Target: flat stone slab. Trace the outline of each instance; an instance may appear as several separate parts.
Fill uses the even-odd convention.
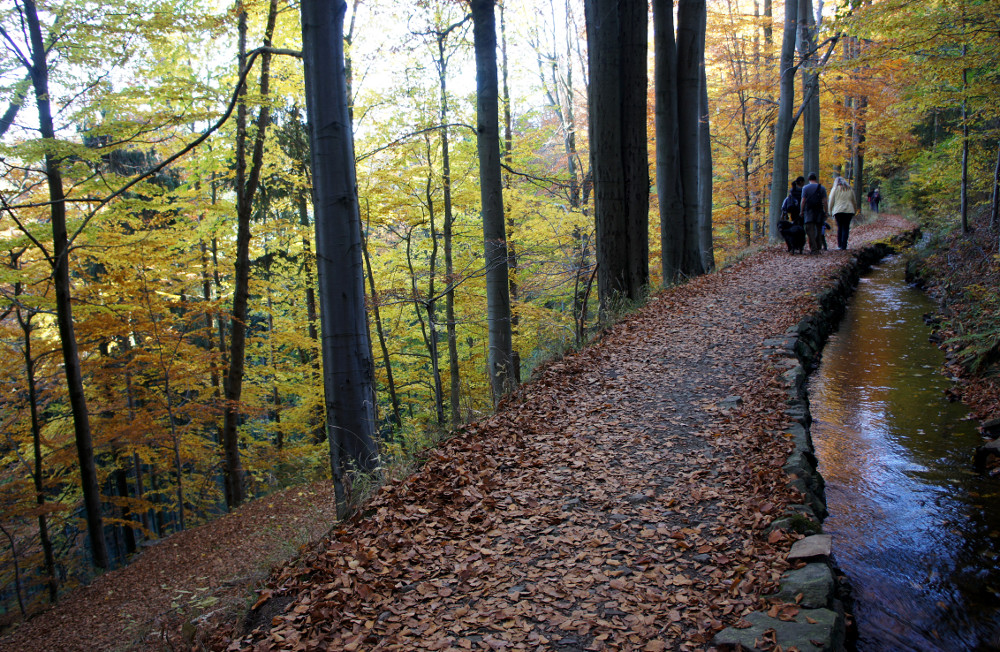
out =
[[[794,349],[798,339],[797,335],[789,335],[787,334],[780,337],[775,337],[764,340],[763,345],[766,348],[779,350],[781,354],[793,355],[795,354]]]
[[[716,405],[721,409],[727,409],[725,410],[734,409],[743,404],[743,399],[739,396],[729,396],[722,399]]]
[[[829,565],[825,563],[809,563],[801,569],[791,570],[783,574],[781,580],[781,589],[772,597],[781,602],[797,603],[800,607],[812,609],[825,608],[830,606],[834,597],[835,583],[833,574]]]
[[[796,542],[792,547],[787,557],[788,561],[828,558],[832,555],[832,536],[827,534],[820,534],[807,537]]]
[[[845,635],[845,624],[842,615],[828,609],[801,609],[791,622],[769,617],[764,612],[755,612],[744,617],[752,626],[741,629],[732,627],[722,630],[712,640],[713,645],[738,650],[742,649],[757,652],[774,649],[768,641],[773,641],[786,650],[793,646],[801,652],[830,652],[844,649]]]
[[[796,395],[801,395],[804,386],[807,379],[807,373],[801,365],[797,364],[780,375],[783,380],[785,385],[793,390]]]

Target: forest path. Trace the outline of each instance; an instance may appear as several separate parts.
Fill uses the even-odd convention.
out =
[[[733,266],[665,292],[586,349],[549,365],[496,415],[472,425],[432,453],[420,472],[382,488],[361,516],[341,525],[295,564],[276,569],[246,623],[216,623],[193,634],[194,644],[218,649],[415,650],[475,649],[630,650],[705,649],[713,633],[753,608],[777,580],[793,537],[763,537],[762,530],[790,497],[781,467],[789,450],[779,431],[787,424],[782,409],[786,396],[764,351],[763,340],[782,333],[816,307],[814,294],[829,286],[852,252],[830,251],[818,256],[791,256],[781,247],[771,247]],[[84,618],[90,598],[70,594],[61,605],[0,641],[4,649],[99,649],[100,632],[125,632],[125,622]],[[853,229],[852,249],[912,227],[897,217]],[[145,553],[129,568],[102,577],[102,598],[121,600],[121,610],[134,598],[131,584],[112,580],[146,564]],[[726,410],[717,404],[732,394],[742,397],[742,406]],[[186,556],[194,560],[206,550],[192,538]],[[74,608],[83,616],[45,628]],[[165,647],[153,630],[143,647]],[[58,635],[59,646],[46,645],[44,635]],[[241,558],[240,539],[229,540]]]

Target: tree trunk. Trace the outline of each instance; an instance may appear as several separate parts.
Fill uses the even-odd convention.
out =
[[[451,180],[448,130],[445,126],[442,132],[444,204],[444,243],[446,282],[446,327],[449,357],[450,401],[451,426],[457,428],[461,422],[460,389],[461,382],[457,344],[457,331],[455,311],[455,282],[453,256],[453,230],[454,219],[451,198]],[[442,124],[444,124],[446,106],[442,105]]]
[[[647,127],[648,57],[648,13],[647,2],[620,3],[622,10],[621,34],[622,52],[622,116],[624,120],[622,127],[623,160],[625,167],[626,200],[628,223],[629,297],[640,300],[649,283],[649,161]]]
[[[380,310],[380,299],[375,284],[368,246],[368,240],[362,228],[363,246],[363,254],[369,285],[370,301],[384,366],[386,370],[388,388],[392,410],[393,425],[398,428],[401,424],[401,418],[399,402],[396,390],[391,360],[387,346]]]
[[[127,503],[129,496],[126,468],[117,468],[113,473],[113,477],[118,495],[122,500],[121,515],[126,554],[134,554],[137,550],[137,542],[134,529],[128,523],[131,518],[131,512]]]
[[[852,180],[854,193],[855,203],[859,207],[863,205],[864,188],[867,184],[864,167],[864,149],[866,138],[866,114],[868,99],[866,95],[857,94],[851,96],[852,121],[852,160],[851,164],[853,176]],[[856,37],[845,38],[845,49],[852,60],[859,58],[861,54],[861,41]],[[862,80],[862,72],[856,67],[851,72],[851,78],[854,82],[855,88]]]
[[[18,113],[22,107],[32,83],[32,77],[30,73],[13,87],[13,95],[7,109],[0,118],[0,139],[13,123]]]
[[[679,164],[684,210],[685,248],[682,254],[682,270],[687,275],[697,275],[705,272],[701,247],[700,217],[701,213],[699,187],[700,118],[702,99],[702,74],[701,67],[704,57],[706,10],[705,0],[680,0],[678,4],[678,23],[677,42],[678,64],[678,86]]]
[[[502,191],[499,138],[498,81],[496,54],[497,39],[493,0],[471,0],[477,77],[477,148],[479,156],[480,180],[486,273],[487,311],[489,338],[488,368],[494,405],[498,404],[502,397],[514,389],[516,382],[513,371],[512,341],[508,270],[508,260]]]
[[[699,200],[700,214],[699,219],[700,249],[702,266],[705,272],[714,270],[713,223],[712,217],[713,205],[713,164],[711,146],[710,116],[708,100],[706,70],[704,63],[704,49],[702,49],[701,86],[699,134]]]
[[[682,262],[685,239],[683,204],[680,185],[677,108],[677,67],[673,20],[673,0],[653,0],[655,67],[654,78],[656,153],[656,184],[659,203],[661,246],[661,270],[663,284],[670,284],[683,274]]]
[[[620,3],[615,0],[590,0],[585,4],[587,22],[591,143],[591,169],[594,175],[595,225],[597,240],[598,292],[603,312],[611,310],[620,299],[637,300],[648,281],[648,158],[646,135],[646,84],[647,17],[645,4]]]
[[[780,80],[779,105],[775,128],[773,164],[769,203],[769,236],[771,240],[779,239],[778,224],[780,220],[781,206],[788,188],[789,165],[789,148],[793,129],[794,77],[795,73],[794,60],[798,5],[795,1],[785,2],[785,12],[782,47],[779,64]]]
[[[425,134],[427,145],[428,174],[425,190],[425,200],[428,213],[430,237],[432,246],[429,260],[428,275],[428,288],[426,300],[420,302],[416,276],[411,262],[410,267],[414,302],[418,313],[422,306],[427,313],[427,329],[423,330],[423,321],[421,324],[431,363],[431,367],[434,395],[436,423],[443,427],[445,420],[444,411],[443,388],[440,369],[439,338],[437,324],[437,311],[436,280],[437,272],[438,242],[432,184],[433,180],[432,157],[429,134]]]
[[[263,148],[271,112],[266,104],[260,108],[250,170],[246,166],[246,103],[241,100],[238,107],[236,151],[237,239],[229,363],[227,380],[223,432],[225,493],[228,507],[232,509],[240,505],[245,497],[237,431],[240,418],[239,402],[241,398],[245,361],[249,290],[249,263],[250,223],[263,160]],[[260,94],[264,99],[268,96],[270,53],[261,55]],[[264,37],[264,47],[270,47],[277,13],[277,0],[271,0]],[[240,67],[244,68],[246,56],[246,10],[240,12]]]
[[[83,499],[93,562],[97,568],[108,568],[109,561],[101,511],[101,501],[92,436],[72,313],[71,284],[69,273],[69,245],[66,221],[66,204],[59,159],[50,151],[45,156],[45,171],[49,191],[51,224],[53,237],[51,262],[53,266],[53,278],[58,326],[80,470]],[[40,133],[45,142],[52,143],[55,137],[50,101],[48,63],[36,7],[34,0],[24,0],[23,7],[31,45],[32,67],[30,73],[35,91]]]
[[[46,500],[43,478],[43,456],[35,371],[35,361],[33,357],[31,345],[31,312],[26,318],[22,315],[20,307],[15,304],[16,316],[23,335],[23,355],[29,403],[33,449],[33,481],[39,514],[37,518],[39,530],[39,537],[43,552],[44,566],[50,603],[54,604],[58,598],[58,582],[54,559],[53,546],[49,533],[45,506]],[[15,295],[19,294],[20,282],[15,287]]]
[[[202,289],[202,297],[206,304],[212,301],[211,280],[208,271],[207,243],[200,241]],[[221,405],[223,393],[221,377],[217,363],[213,356],[210,360],[210,381],[213,388],[213,395],[216,401]],[[214,311],[210,312],[206,310],[205,314],[206,328],[206,350],[211,354],[214,348],[213,335],[215,319],[213,315]],[[215,439],[218,444],[222,444],[222,429],[216,420],[215,425]]]
[[[564,122],[564,133],[565,148],[567,155],[567,171],[570,177],[570,207],[577,210],[581,207],[580,182],[578,178],[580,173],[579,155],[577,151],[574,102],[575,96],[573,81],[572,46],[574,30],[570,29],[570,0],[566,0],[567,27],[566,32],[566,53],[565,94],[567,99]]]
[[[313,256],[311,238],[305,233],[302,238],[303,254],[303,266],[305,274],[305,289],[306,311],[309,338],[317,347],[308,353],[304,362],[309,364],[316,384],[322,383],[322,374],[320,358],[316,353],[320,345],[317,325],[318,319],[315,285],[315,261]],[[321,407],[313,413],[310,422],[310,427],[313,431],[313,439],[315,443],[321,443],[326,440],[325,409]],[[312,226],[309,221],[306,192],[302,190],[299,195],[297,202],[301,226],[308,228]],[[308,162],[302,171],[303,175],[308,175]]]
[[[811,173],[819,173],[820,123],[819,80],[818,74],[812,71],[816,68],[816,54],[814,54],[816,26],[812,11],[812,0],[799,0],[799,11],[798,20],[800,33],[799,40],[803,62],[802,84],[804,100],[806,104],[803,114],[803,175],[807,177]]]
[[[508,65],[504,3],[499,3],[501,45],[502,94],[504,134],[503,161],[505,167],[502,174],[504,192],[508,196],[504,207],[507,232],[509,297],[511,305],[512,361],[512,373],[516,384],[521,382],[521,362],[520,353],[513,345],[514,340],[518,335],[519,318],[518,303],[519,299],[518,272],[518,258],[515,240],[516,236],[515,224],[510,197],[513,175],[511,171],[513,164],[512,141],[513,143],[511,104],[508,81]]]
[[[378,458],[375,440],[375,383],[365,306],[362,246],[355,166],[344,69],[343,33],[346,4],[343,0],[304,0],[301,5],[305,91],[309,121],[320,298],[324,385],[327,409],[327,426],[332,468],[339,516],[345,516],[348,508],[349,473],[353,468],[364,473],[376,467]]]
[[[452,427],[458,427],[461,421],[460,396],[460,375],[457,345],[457,333],[455,311],[455,287],[453,253],[453,230],[454,220],[451,186],[450,146],[448,125],[449,117],[449,106],[447,88],[447,66],[448,58],[445,51],[446,40],[451,31],[463,22],[454,24],[437,34],[438,57],[436,61],[439,78],[439,119],[441,127],[442,165],[442,177],[444,212],[444,220],[443,229],[446,285],[445,292],[446,331],[449,359],[450,418]]]

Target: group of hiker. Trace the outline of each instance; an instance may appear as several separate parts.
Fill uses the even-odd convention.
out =
[[[802,251],[807,240],[811,254],[818,254],[827,248],[826,233],[830,228],[828,218],[832,213],[837,227],[837,247],[841,250],[847,250],[851,221],[860,211],[853,190],[845,177],[837,176],[829,194],[824,186],[819,183],[816,173],[809,173],[808,180],[801,176],[795,178],[781,207],[782,221],[779,225],[780,232],[785,239],[789,252]],[[881,197],[878,188],[872,188],[867,198],[873,211],[877,213]]]

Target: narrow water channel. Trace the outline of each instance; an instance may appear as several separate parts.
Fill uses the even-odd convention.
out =
[[[944,354],[927,340],[930,333],[921,316],[935,308],[928,297],[905,283],[902,259],[889,259],[863,279],[839,328],[826,344],[820,369],[812,375],[809,386],[813,437],[826,487],[829,513],[823,529],[834,536],[834,555],[854,587],[856,602],[854,614],[859,627],[859,651],[909,650],[946,652],[1000,650],[1000,481],[977,476],[971,469],[971,452],[981,440],[963,405],[946,400],[950,381],[940,373]]]

